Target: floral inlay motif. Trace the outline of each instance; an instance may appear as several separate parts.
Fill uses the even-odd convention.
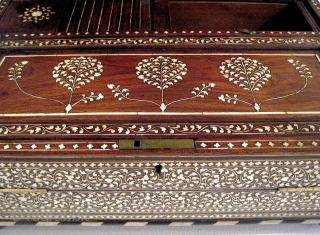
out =
[[[280,123],[265,124],[259,123],[206,123],[202,123],[150,124],[119,124],[115,125],[105,124],[88,124],[84,125],[78,124],[73,125],[63,124],[58,124],[54,125],[48,124],[35,124],[13,125],[0,125],[0,135],[57,135],[97,135],[127,135],[175,135],[197,134],[206,135],[215,135],[246,134],[279,134],[281,135],[285,133],[291,134],[296,133],[320,133],[320,122],[308,123],[309,122],[301,123],[286,123],[282,122]]]
[[[69,102],[65,103],[59,100],[55,99],[38,96],[32,94],[26,91],[19,85],[19,81],[22,77],[22,71],[25,66],[30,62],[28,61],[24,61],[15,64],[15,67],[9,68],[9,80],[14,81],[21,92],[25,94],[34,98],[45,100],[51,100],[59,103],[65,106],[65,112],[69,113],[75,105],[81,102],[87,103],[91,101],[100,100],[104,98],[104,97],[101,93],[97,94],[91,92],[88,94],[82,94],[82,97],[77,101],[73,103],[74,94],[76,90],[99,77],[103,71],[103,66],[99,60],[88,57],[78,57],[65,60],[54,67],[52,74],[53,78],[55,78],[56,82],[62,86],[67,88],[70,93]]]
[[[23,20],[23,22],[27,22],[27,21],[31,22],[38,23],[38,22],[46,19],[46,20],[50,19],[50,15],[54,14],[56,12],[53,12],[52,13],[50,5],[49,7],[42,7],[38,5],[36,7],[30,8],[26,8],[23,15],[19,15]]]
[[[119,85],[109,84],[107,87],[114,93],[114,97],[120,101],[125,99],[128,100],[142,102],[146,102],[154,104],[158,106],[163,113],[167,108],[170,105],[177,102],[189,100],[196,98],[203,98],[210,93],[208,93],[215,85],[214,83],[204,84],[200,87],[194,87],[191,92],[192,96],[191,97],[183,98],[166,103],[165,100],[165,90],[179,82],[183,80],[182,76],[186,75],[187,71],[186,64],[179,60],[168,57],[159,56],[156,58],[144,59],[140,62],[136,68],[136,72],[137,78],[141,80],[145,83],[154,86],[161,91],[161,103],[151,100],[130,98],[129,96],[130,94],[129,89],[125,88],[121,89]]]
[[[146,190],[150,192],[153,190],[161,190],[165,191],[178,190],[217,190],[222,189],[231,191],[235,189],[248,189],[265,190],[272,189],[275,191],[279,188],[292,188],[317,187],[320,182],[320,173],[319,162],[317,159],[297,160],[277,160],[273,159],[259,160],[225,160],[209,161],[205,160],[193,161],[168,161],[163,159],[159,162],[153,161],[108,161],[64,162],[57,160],[49,162],[0,162],[0,188],[49,188],[53,190],[70,190],[74,189],[85,190]],[[162,167],[161,174],[157,174],[155,166],[161,164]],[[61,144],[61,148],[69,146]],[[50,145],[53,148],[57,146]]]
[[[219,96],[219,100],[224,102],[236,104],[237,102],[241,102],[253,106],[256,112],[259,112],[263,103],[273,100],[281,99],[286,98],[290,96],[296,95],[306,88],[309,78],[312,78],[311,72],[309,70],[306,66],[307,65],[301,64],[299,60],[295,61],[289,58],[288,62],[294,66],[299,73],[300,77],[305,79],[305,82],[302,88],[292,93],[259,101],[256,96],[256,92],[263,88],[265,84],[269,82],[271,75],[269,68],[264,65],[258,61],[248,58],[239,57],[235,58],[232,58],[223,62],[220,67],[220,73],[232,83],[237,85],[245,91],[250,92],[252,97],[252,101],[249,101],[238,98],[237,94],[230,95],[228,94],[223,94]]]
[[[244,160],[168,161],[159,162],[139,161],[130,161],[68,162],[64,161],[24,162],[0,162],[0,187],[5,188],[46,188],[50,190],[46,193],[0,193],[1,210],[0,219],[25,219],[26,213],[33,219],[47,219],[90,220],[107,218],[111,219],[164,218],[183,218],[196,219],[221,218],[300,217],[306,217],[319,216],[319,207],[320,191],[298,191],[302,187],[316,187],[319,183],[319,163],[318,159],[294,160],[280,160],[269,159],[265,160]],[[155,168],[158,163],[162,165],[164,170],[162,174],[157,174]],[[278,188],[297,188],[297,191],[287,192],[279,191]]]

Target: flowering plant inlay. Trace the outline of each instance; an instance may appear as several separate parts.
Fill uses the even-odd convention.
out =
[[[159,56],[156,58],[144,59],[140,62],[136,68],[136,72],[137,78],[143,80],[144,83],[154,86],[161,91],[161,102],[159,103],[152,100],[144,99],[145,100],[130,98],[129,89],[125,88],[121,89],[120,85],[108,84],[107,88],[111,89],[114,94],[114,97],[120,101],[125,99],[127,100],[152,103],[158,106],[163,113],[167,108],[170,105],[177,102],[189,100],[196,98],[204,98],[213,87],[215,87],[215,83],[204,84],[200,87],[194,87],[191,93],[193,96],[187,98],[183,98],[166,103],[165,100],[165,90],[177,83],[183,80],[182,76],[186,75],[187,71],[186,64],[179,60],[168,57]]]
[[[276,97],[270,98],[260,101],[259,102],[256,96],[256,93],[263,88],[265,84],[269,82],[271,75],[270,70],[264,65],[258,61],[248,58],[238,57],[223,61],[220,67],[220,73],[232,83],[237,85],[245,91],[250,92],[252,97],[252,101],[245,100],[238,98],[237,94],[230,95],[228,94],[223,94],[219,96],[219,100],[224,102],[236,104],[237,102],[241,102],[253,106],[256,112],[259,112],[263,103],[268,101],[286,98],[290,96],[296,95],[306,88],[309,78],[312,78],[311,72],[309,70],[306,65],[300,63],[300,61],[295,61],[291,59],[288,59],[288,62],[294,66],[299,73],[300,77],[304,78],[305,82],[302,88],[295,92]]]
[[[56,82],[62,86],[67,88],[70,93],[69,102],[65,103],[57,99],[48,98],[34,95],[26,91],[20,86],[19,81],[22,77],[22,70],[30,61],[24,61],[15,64],[15,67],[9,68],[9,80],[14,81],[21,92],[36,99],[49,100],[57,102],[65,106],[65,112],[69,113],[75,105],[81,102],[87,103],[90,101],[100,100],[104,98],[104,97],[101,93],[97,94],[91,92],[88,94],[82,94],[82,98],[75,102],[73,100],[75,91],[81,87],[94,80],[95,78],[100,76],[103,71],[103,66],[99,60],[88,57],[78,57],[65,60],[54,67],[52,74],[53,78],[55,78]]]

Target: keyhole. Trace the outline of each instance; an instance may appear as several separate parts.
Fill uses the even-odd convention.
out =
[[[157,165],[156,164],[155,169],[158,174],[161,174],[162,166],[163,165]]]
[[[134,147],[140,147],[140,140],[134,140]]]

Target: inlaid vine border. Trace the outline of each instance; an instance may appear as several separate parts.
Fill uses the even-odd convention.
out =
[[[154,45],[205,45],[203,46],[215,45],[274,45],[281,44],[291,46],[311,46],[315,47],[320,45],[320,39],[316,37],[293,37],[295,38],[287,37],[235,37],[191,37],[182,36],[180,37],[140,37],[104,38],[91,38],[73,39],[66,38],[44,39],[7,39],[0,40],[0,48],[13,48],[38,47],[64,47],[71,46],[69,47],[82,46],[121,46]]]
[[[254,134],[276,134],[315,133],[313,134],[320,133],[320,122],[279,122],[277,123],[185,123],[163,124],[142,124],[137,123],[133,124],[87,124],[83,125],[77,124],[72,125],[66,124],[0,124],[0,136],[17,135],[99,135],[117,136],[121,135],[125,136],[148,135],[168,135],[172,136],[179,135],[209,135]]]

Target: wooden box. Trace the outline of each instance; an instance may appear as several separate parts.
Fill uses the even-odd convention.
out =
[[[40,0],[36,1],[0,1],[0,57],[0,220],[71,221],[173,221],[262,220],[266,219],[289,220],[318,219],[320,207],[319,157],[320,149],[320,111],[319,74],[320,66],[319,5],[317,1],[181,1],[53,1]]]

